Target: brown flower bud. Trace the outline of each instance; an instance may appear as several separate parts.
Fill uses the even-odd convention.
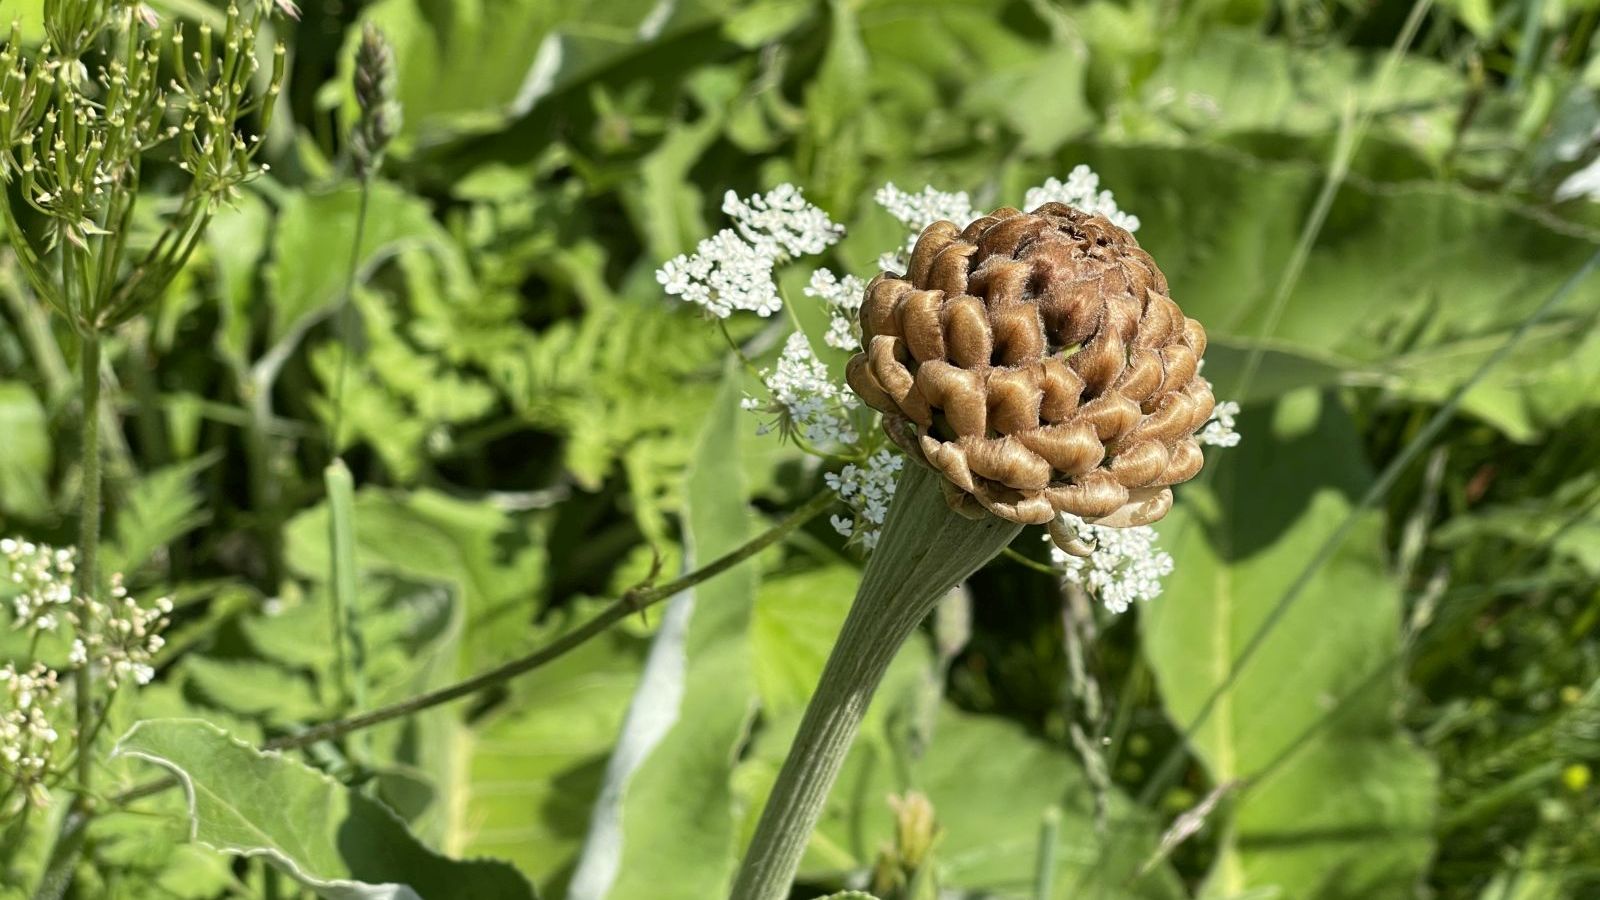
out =
[[[851,388],[883,416],[886,431],[909,455],[942,473],[950,507],[975,518],[987,513],[1024,524],[1047,524],[1063,511],[1109,527],[1147,524],[1163,517],[1173,502],[1170,486],[1197,475],[1204,459],[1193,435],[1210,417],[1214,401],[1208,382],[1195,373],[1206,344],[1205,331],[1170,299],[1165,276],[1131,234],[1103,217],[1053,202],[1026,213],[1004,207],[963,227],[940,221],[922,231],[905,274],[882,273],[869,284],[861,311],[864,350],[851,360],[846,374]]]
[[[353,80],[359,116],[351,136],[351,153],[357,176],[364,180],[379,168],[384,154],[401,126],[401,109],[396,97],[394,54],[384,34],[370,22],[364,25],[357,51]]]

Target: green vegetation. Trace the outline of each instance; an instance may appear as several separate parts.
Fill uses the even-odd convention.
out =
[[[865,280],[908,233],[874,196],[883,184],[967,192],[975,209],[1021,204],[1028,188],[1090,166],[1210,340],[1204,372],[1221,400],[1240,401],[1237,448],[1207,447],[1205,468],[1156,528],[1173,564],[1160,596],[1118,613],[1061,574],[1038,527],[945,598],[890,665],[802,858],[794,898],[1586,898],[1600,887],[1600,279],[1588,277],[1600,255],[1600,3],[1054,0],[430,0],[217,6],[205,0],[36,0],[0,8],[21,22],[0,53],[0,170],[6,174],[0,297],[0,752],[0,848],[0,897],[725,898],[869,559],[862,511],[827,494],[893,449],[864,407],[841,414],[858,439],[828,446],[767,407],[762,378],[798,331],[841,385],[847,360],[803,266],[777,270],[786,312],[715,319],[667,292],[656,270],[728,225],[722,202],[792,183],[846,231],[815,262]]]

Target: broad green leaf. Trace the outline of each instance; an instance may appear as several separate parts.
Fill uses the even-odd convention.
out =
[[[569,894],[574,899],[684,898],[688,900],[725,894],[732,876],[736,844],[732,773],[756,703],[748,637],[757,576],[753,560],[673,597],[668,603],[606,774],[606,780]],[[687,482],[685,568],[700,566],[739,546],[749,535],[749,515],[739,459],[746,422],[739,405],[741,372],[731,359],[711,413],[703,428]]]
[[[1319,388],[1335,386],[1370,372],[1354,361],[1312,352],[1308,348],[1262,345],[1257,355],[1256,341],[1237,341],[1227,338],[1211,338],[1204,357],[1204,374],[1220,390],[1229,391],[1224,398],[1244,403],[1275,398],[1300,388],[1313,387]],[[1234,386],[1238,385],[1253,354],[1258,356],[1250,383],[1243,394],[1234,393]]]
[[[213,218],[206,233],[207,245],[216,274],[215,287],[221,324],[217,332],[216,343],[218,348],[236,368],[243,369],[250,359],[252,334],[256,317],[255,302],[260,296],[258,281],[273,231],[272,214],[264,201],[253,192],[244,192],[236,203],[223,206]]]
[[[384,0],[366,9],[363,19],[381,26],[394,48],[398,64],[397,95],[405,114],[399,142],[401,149],[428,148],[462,136],[496,130],[531,111],[546,98],[660,42],[712,23],[711,11],[725,4],[696,1],[663,4],[650,0],[624,0],[608,3],[586,0],[559,4],[533,0]],[[349,60],[353,52],[340,54],[339,86],[350,84]],[[360,30],[352,28],[351,43]]]
[[[882,805],[886,793],[917,789],[930,797],[944,833],[937,847],[942,884],[974,890],[1002,890],[1032,876],[1045,808],[1058,804],[1061,810],[1054,893],[1062,897],[1182,897],[1176,878],[1162,866],[1136,885],[1128,882],[1154,849],[1153,822],[1119,795],[1108,797],[1110,832],[1098,835],[1093,820],[1093,792],[1076,756],[1066,746],[1046,744],[1005,720],[962,713],[947,705],[942,709],[926,755],[911,762],[909,780],[898,783],[886,761],[875,769],[878,779],[859,786],[859,797],[885,811],[861,816],[860,847],[875,848],[888,841],[893,820]]]
[[[103,867],[114,872],[114,884],[102,883],[92,867],[81,867],[75,885],[77,892],[92,896],[160,896],[180,900],[211,900],[241,887],[229,858],[206,847],[188,841],[188,824],[185,802],[179,791],[172,791],[142,804],[139,810],[126,814],[116,814],[98,817],[91,826],[90,840]],[[140,774],[148,778],[149,767],[140,765]]]
[[[1437,400],[1467,377],[1526,317],[1600,246],[1600,235],[1558,224],[1505,200],[1446,184],[1411,183],[1378,187],[1354,179],[1344,185],[1270,336],[1269,348],[1323,360],[1347,360],[1361,377],[1428,401]],[[1263,338],[1279,278],[1324,177],[1316,166],[1255,162],[1237,154],[1188,148],[1088,145],[1065,157],[1062,165],[1089,163],[1124,207],[1142,218],[1138,238],[1169,277],[1174,298],[1218,340],[1243,346]],[[1518,437],[1558,424],[1597,395],[1573,388],[1593,382],[1600,370],[1600,344],[1589,340],[1582,360],[1549,366],[1594,331],[1587,324],[1600,310],[1599,294],[1580,291],[1506,363],[1468,394],[1465,408]],[[1227,399],[1238,385],[1214,378],[1219,396]],[[1018,173],[1016,191],[1041,172]],[[1541,403],[1541,394],[1557,392],[1562,404]]]
[[[1412,745],[1397,723],[1400,605],[1398,588],[1384,570],[1381,516],[1368,512],[1283,614],[1196,731],[1190,745],[1217,785],[1240,781],[1208,884],[1208,896],[1229,897],[1251,889],[1274,889],[1282,896],[1340,898],[1409,897],[1430,856],[1436,772],[1430,759]],[[1370,480],[1351,422],[1335,402],[1304,390],[1284,398],[1267,414],[1248,414],[1239,425],[1243,443],[1208,460],[1209,480],[1186,486],[1183,500],[1161,527],[1177,567],[1162,597],[1142,611],[1144,649],[1172,719],[1180,729],[1192,723],[1303,568],[1335,533]]]
[[[325,713],[325,706],[317,697],[311,684],[307,679],[270,663],[245,660],[219,660],[191,654],[183,660],[183,670],[204,698],[214,704],[239,715],[261,717],[274,724],[287,724],[316,720]]]
[[[994,115],[1019,137],[1017,151],[1031,155],[1051,153],[1067,139],[1081,135],[1095,126],[1099,119],[1084,97],[1089,54],[1086,48],[1063,42],[1024,64],[1008,67],[979,80],[969,88],[965,101],[976,117]]]
[[[274,344],[292,336],[341,300],[360,202],[359,190],[343,189],[321,194],[295,192],[288,195],[277,217],[273,256],[268,275],[269,293],[273,300],[269,339]],[[371,186],[368,215],[358,259],[361,273],[406,249],[426,249],[439,258],[457,284],[467,278],[466,265],[454,243],[434,219],[427,203],[388,183],[376,180]],[[330,244],[330,235],[339,235],[345,244]]]
[[[1460,77],[1446,65],[1419,57],[1402,57],[1384,94],[1378,94],[1377,76],[1387,52],[1338,46],[1306,47],[1244,31],[1216,29],[1186,45],[1170,46],[1160,67],[1142,85],[1140,96],[1145,111],[1165,122],[1171,138],[1200,134],[1215,136],[1261,133],[1325,136],[1338,130],[1345,106],[1351,100],[1372,111],[1379,128],[1436,160],[1448,149],[1459,112]]]
[[[759,688],[763,710],[770,714],[781,715],[802,710],[811,696],[861,579],[860,571],[850,566],[839,565],[763,579],[753,612],[750,637],[755,679]]]
[[[192,483],[196,475],[214,463],[217,457],[214,453],[144,474],[127,489],[117,510],[114,522],[114,539],[103,548],[106,570],[132,575],[166,551],[169,544],[206,523],[210,515],[204,510],[204,500]]]
[[[482,854],[511,861],[549,896],[563,897],[604,779],[606,763],[642,670],[643,641],[615,629],[511,685],[511,698],[482,721],[455,731],[459,783],[452,786],[451,818],[444,844],[449,853]],[[558,627],[539,633],[538,644],[547,643],[595,610],[585,603]]]
[[[1119,794],[1109,798],[1111,828],[1105,835],[1095,831],[1092,790],[1073,751],[1027,735],[1019,726],[998,718],[965,713],[940,703],[931,734],[919,736],[904,726],[915,714],[929,661],[925,646],[907,646],[875,700],[874,708],[845,765],[806,855],[800,877],[819,883],[836,883],[848,873],[870,871],[882,847],[893,842],[895,821],[888,799],[915,789],[929,797],[943,833],[935,849],[940,885],[946,890],[1010,896],[1032,882],[1041,827],[1047,807],[1061,807],[1055,893],[1061,897],[1176,898],[1184,896],[1169,867],[1162,865],[1136,884],[1130,878],[1154,851],[1155,823]],[[753,787],[763,773],[753,767],[769,757],[774,772],[791,737],[795,716],[759,736],[755,762],[744,775]]]
[[[219,706],[287,726],[321,718],[334,712],[336,673],[327,585],[316,580],[309,594],[287,591],[266,609],[240,618],[237,627],[255,656],[212,659],[191,654],[184,657],[179,670],[189,674],[194,697],[212,701],[206,717]],[[448,584],[370,572],[359,582],[354,606],[362,631],[362,674],[368,708],[397,702],[456,680],[462,613],[460,591]],[[404,817],[419,836],[432,842],[448,828],[449,794],[459,780],[456,739],[461,717],[459,707],[441,706],[363,731],[358,740],[360,761],[377,769],[380,797]],[[316,704],[311,710],[286,715],[284,708]],[[307,674],[318,690],[306,698]],[[275,691],[284,695],[275,705],[270,698]]]
[[[48,483],[53,457],[49,431],[44,409],[30,388],[22,382],[0,382],[0,434],[7,436],[0,444],[0,515],[12,515],[36,519],[49,513],[51,505]]]
[[[177,777],[189,802],[191,839],[228,854],[263,858],[318,895],[333,900],[412,900],[459,897],[480,900],[533,898],[535,893],[519,873],[502,862],[448,860],[420,844],[393,815],[373,801],[286,756],[263,753],[198,720],[150,720],[136,724],[119,742],[113,754],[152,762]]]
[[[1162,864],[1129,894],[1120,886],[1153,852],[1155,827],[1121,796],[1111,798],[1116,829],[1109,835],[1095,834],[1092,793],[1076,756],[1065,747],[1047,744],[1002,719],[965,714],[938,700],[935,662],[925,641],[913,638],[898,654],[876,695],[810,843],[800,873],[803,880],[825,884],[871,868],[881,847],[892,840],[894,821],[887,796],[917,789],[931,797],[945,834],[936,848],[941,884],[945,889],[1010,894],[1032,881],[1043,810],[1058,803],[1064,810],[1058,850],[1058,897],[1179,897],[1170,869]],[[769,580],[758,597],[752,641],[763,696],[765,720],[737,777],[747,816],[743,825],[746,840],[788,749],[803,710],[846,613],[858,576],[849,566],[833,566]],[[842,590],[846,599],[840,604],[832,595]]]
[[[387,573],[424,581],[443,582],[460,587],[464,608],[460,672],[476,671],[532,647],[532,620],[541,607],[546,567],[542,521],[536,516],[508,514],[488,502],[457,499],[435,491],[389,492],[365,487],[356,495],[357,557],[360,567],[368,573]],[[328,570],[327,509],[321,505],[296,517],[287,527],[286,555],[296,571],[312,578],[324,578]]]

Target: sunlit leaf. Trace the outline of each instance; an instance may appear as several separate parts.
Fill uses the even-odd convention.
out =
[[[227,854],[263,858],[307,888],[330,900],[419,900],[423,898],[534,898],[533,890],[515,870],[502,862],[450,860],[421,845],[392,814],[366,797],[285,756],[261,753],[207,723],[194,720],[152,720],[138,723],[118,743],[114,755],[147,760],[176,777],[189,801],[192,839]]]

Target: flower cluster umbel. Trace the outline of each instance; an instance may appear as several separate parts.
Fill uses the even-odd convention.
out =
[[[191,255],[211,214],[257,174],[258,137],[240,129],[251,118],[263,134],[282,83],[285,61],[281,44],[272,52],[272,76],[264,93],[251,87],[261,64],[257,43],[268,6],[258,3],[249,14],[229,4],[220,35],[207,22],[196,29],[192,48],[180,22],[164,33],[149,7],[103,0],[45,0],[45,42],[35,50],[25,48],[17,25],[0,51],[0,181],[14,186],[0,210],[32,289],[81,328],[104,328],[130,318],[161,292]],[[152,242],[130,241],[146,154],[165,143],[188,184]],[[28,214],[42,217],[44,229],[19,227]]]
[[[76,568],[74,551],[9,538],[0,540],[0,563],[6,574],[3,592],[9,595],[11,630],[22,633],[33,653],[45,646],[66,646],[64,672],[39,659],[7,663],[0,671],[0,820],[16,812],[24,803],[42,803],[58,772],[55,765],[64,737],[78,738],[77,724],[59,724],[63,716],[71,720],[65,685],[79,682],[62,677],[67,672],[87,670],[103,695],[110,696],[129,684],[147,684],[154,675],[152,660],[164,645],[161,635],[173,606],[167,597],[144,606],[129,595],[120,575],[111,575],[105,602],[74,595],[72,580]]]
[[[797,329],[788,336],[775,366],[759,370],[767,396],[747,398],[745,408],[775,417],[778,430],[810,452],[845,464],[824,478],[851,512],[831,517],[835,530],[869,552],[875,547],[905,458],[884,444],[883,433],[838,375],[818,357],[808,335]],[[656,274],[665,290],[722,320],[741,310],[768,317],[785,309],[774,272],[797,257],[822,253],[842,237],[845,229],[806,201],[797,186],[784,184],[765,194],[743,199],[729,191],[721,208],[733,225],[700,242],[694,253],[672,258]],[[1074,538],[1084,555],[1051,554],[1065,582],[1082,586],[1115,613],[1160,594],[1162,578],[1172,570],[1172,558],[1156,548],[1153,528],[1108,528],[1065,515],[1051,527]],[[876,192],[875,201],[907,230],[905,243],[879,257],[884,271],[903,271],[920,231],[939,219],[964,224],[979,216],[967,192],[945,192],[930,186],[912,194],[889,182]],[[829,328],[820,337],[828,347],[847,352],[861,349],[859,315],[867,282],[859,276],[816,267],[802,293],[820,302],[829,317]],[[1100,188],[1098,175],[1080,164],[1062,181],[1053,177],[1024,194],[1027,209],[1054,201],[1103,215],[1129,232],[1139,229],[1139,218],[1120,210],[1111,192]],[[1202,443],[1230,448],[1240,440],[1234,428],[1238,404],[1224,401],[1197,437]]]

